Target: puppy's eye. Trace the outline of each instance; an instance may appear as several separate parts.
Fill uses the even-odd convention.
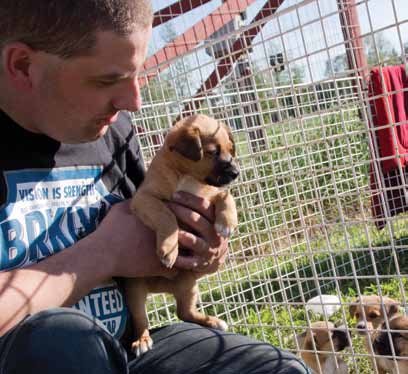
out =
[[[209,148],[204,151],[205,155],[211,157],[216,157],[220,155],[220,147],[215,147],[217,148]]]
[[[355,316],[358,320],[360,318],[360,314],[358,313],[356,313]]]
[[[373,313],[369,313],[368,317],[371,319],[374,319],[378,317],[378,315],[376,313],[372,312]]]

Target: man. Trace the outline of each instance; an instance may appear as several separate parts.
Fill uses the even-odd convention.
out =
[[[0,143],[0,332],[0,373],[7,373],[247,373],[305,373],[305,366],[291,355],[269,346],[238,335],[224,333],[185,323],[164,327],[152,333],[156,347],[138,359],[127,355],[124,348],[127,322],[127,311],[121,288],[114,279],[122,277],[166,276],[183,269],[193,269],[205,273],[214,272],[224,260],[227,243],[216,235],[212,227],[213,209],[208,202],[190,195],[176,196],[170,205],[180,221],[188,225],[197,235],[182,231],[178,240],[195,254],[191,257],[179,257],[173,270],[166,270],[157,259],[154,248],[154,235],[129,212],[128,200],[143,179],[143,166],[137,141],[128,117],[120,110],[137,111],[141,105],[138,75],[144,61],[151,32],[152,16],[149,0],[2,0],[0,4],[0,124],[2,131]],[[207,268],[203,265],[210,259],[213,264]]]

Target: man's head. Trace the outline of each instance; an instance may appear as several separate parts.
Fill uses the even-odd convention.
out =
[[[135,27],[148,28],[152,23],[152,12],[149,0],[18,0],[1,0],[0,5],[0,50],[9,42],[22,42],[34,49],[65,58],[91,54],[96,42],[96,31],[111,31],[123,36],[131,34]]]
[[[74,143],[94,140],[103,135],[109,126],[116,120],[118,111],[123,110],[137,111],[141,105],[138,75],[143,65],[151,32],[152,12],[149,0],[1,0],[0,5],[0,46],[1,50],[0,75],[0,107],[22,126],[31,131],[47,135],[61,142]]]

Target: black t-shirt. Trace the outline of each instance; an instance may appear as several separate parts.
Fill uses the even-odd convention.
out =
[[[44,135],[35,134],[26,130],[18,125],[0,110],[0,271],[23,267],[39,261],[74,244],[77,240],[93,231],[112,205],[126,198],[130,198],[144,178],[144,167],[136,134],[127,113],[121,113],[116,124],[110,127],[106,134],[96,141],[82,144],[62,144]],[[95,289],[74,306],[100,319],[114,336],[120,337],[123,332],[127,317],[127,311],[122,292],[114,280]]]

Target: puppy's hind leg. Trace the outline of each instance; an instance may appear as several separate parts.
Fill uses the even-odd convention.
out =
[[[198,287],[194,273],[188,272],[182,272],[177,278],[176,287],[172,290],[176,299],[177,309],[177,314],[180,319],[184,321],[196,323],[205,326],[225,331],[229,328],[226,322],[213,316],[209,316],[202,313],[197,310]]]
[[[125,281],[125,285],[126,299],[132,319],[134,333],[135,339],[132,344],[131,349],[138,358],[140,356],[152,348],[153,342],[150,336],[148,328],[148,319],[146,309],[147,287],[143,279],[139,278],[127,278]]]

